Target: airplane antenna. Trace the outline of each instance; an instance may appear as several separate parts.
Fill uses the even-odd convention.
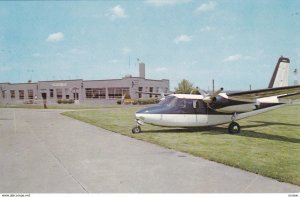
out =
[[[130,70],[130,57],[129,55],[129,59],[128,64]]]
[[[137,64],[136,63],[139,63],[140,61],[140,59],[138,57],[136,61],[135,64],[135,68]]]

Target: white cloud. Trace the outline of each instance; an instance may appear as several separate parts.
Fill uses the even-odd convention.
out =
[[[126,18],[127,16],[125,13],[124,7],[123,9],[120,5],[118,5],[110,9],[110,14],[109,14],[111,18],[111,19],[115,20],[114,19],[122,18]]]
[[[193,60],[195,61],[190,61],[187,62],[185,61],[181,63],[186,67],[188,67],[194,65],[198,63],[198,61],[197,61]]]
[[[210,1],[210,2],[202,4],[196,9],[196,11],[203,12],[211,11],[214,10],[217,4],[216,2],[212,1]]]
[[[192,37],[187,35],[181,35],[177,37],[174,39],[174,41],[177,45],[178,44],[182,42],[190,42]]]
[[[119,60],[115,59],[114,59],[110,61],[110,63],[115,64],[119,63]]]
[[[224,35],[220,37],[222,40],[226,41],[234,39],[236,37],[233,35]]]
[[[297,48],[294,50],[297,55],[300,56],[300,48]]]
[[[32,56],[35,57],[41,57],[41,54],[39,53],[33,53]]]
[[[146,0],[145,3],[156,6],[164,6],[173,5],[185,3],[192,1],[190,0]]]
[[[73,48],[69,50],[70,53],[76,55],[82,55],[87,53],[85,50],[76,48]]]
[[[168,70],[166,67],[158,67],[154,69],[156,70],[154,71],[159,72],[164,72]]]
[[[248,60],[253,59],[252,57],[248,56],[244,56],[240,54],[237,54],[229,56],[222,61],[227,62],[232,62],[242,60]]]
[[[46,40],[46,41],[51,42],[58,42],[63,40],[64,38],[64,34],[61,32],[56,32],[58,33],[53,33],[48,36]]]
[[[12,68],[7,66],[0,66],[0,72],[4,72],[12,70]]]
[[[128,55],[131,51],[131,49],[127,47],[125,47],[121,49],[121,52],[126,55],[127,53]]]
[[[202,28],[199,30],[202,32],[207,32],[211,31],[215,29],[214,27],[207,26]]]

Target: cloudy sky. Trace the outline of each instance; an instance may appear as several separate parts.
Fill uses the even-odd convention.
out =
[[[215,79],[217,88],[222,86],[227,90],[247,90],[251,84],[253,88],[263,88],[267,86],[278,58],[282,55],[291,58],[291,83],[293,79],[292,70],[300,67],[300,1],[293,0],[163,0],[147,0],[143,1],[66,1],[62,2],[54,1],[41,2],[37,1],[15,2],[0,2],[0,82],[27,82],[30,78],[34,81],[82,78],[83,79],[103,79],[120,78],[127,74],[138,75],[137,59],[146,63],[146,78],[159,79],[165,78],[170,80],[171,90],[175,87],[180,80],[184,78],[203,89],[211,88],[211,80]]]

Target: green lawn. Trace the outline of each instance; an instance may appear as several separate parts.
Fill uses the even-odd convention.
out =
[[[147,125],[142,127],[143,134],[132,134],[131,130],[134,125],[134,114],[140,107],[125,106],[112,108],[102,108],[94,110],[65,112],[64,115],[128,136],[160,145],[172,149],[188,153],[221,163],[239,168],[266,176],[285,182],[300,185],[300,105],[286,107],[239,121],[242,130],[240,134],[236,135],[231,135],[227,133],[227,125],[224,125],[216,127],[193,129],[167,128]]]

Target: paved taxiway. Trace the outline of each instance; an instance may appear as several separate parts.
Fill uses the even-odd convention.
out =
[[[0,193],[42,193],[46,192],[57,193],[72,193],[133,192],[214,192],[224,193],[229,192],[288,192],[300,192],[299,186],[279,182],[275,180],[189,155],[160,147],[156,145],[133,139],[60,115],[61,110],[2,109],[1,109],[0,111]]]

